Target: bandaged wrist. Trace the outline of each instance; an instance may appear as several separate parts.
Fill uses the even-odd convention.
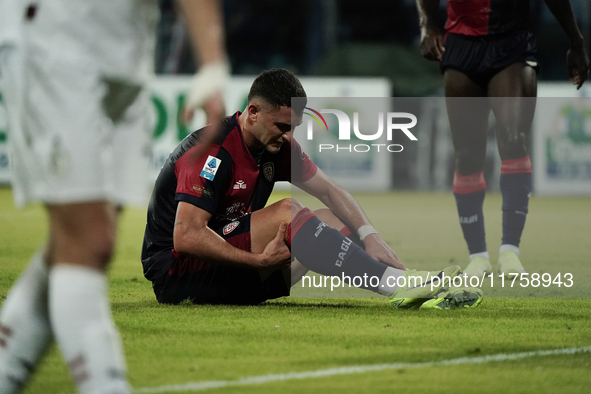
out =
[[[378,234],[378,231],[371,225],[362,225],[357,231],[357,233],[361,241],[365,241],[364,240],[368,235],[373,234]]]
[[[185,105],[189,109],[193,109],[202,106],[208,98],[218,92],[223,93],[226,85],[230,78],[230,66],[228,62],[223,61],[203,65],[192,79]]]

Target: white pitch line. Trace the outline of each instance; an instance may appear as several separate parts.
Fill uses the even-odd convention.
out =
[[[591,346],[589,347],[571,348],[548,350],[542,350],[509,354],[501,354],[478,357],[468,357],[445,360],[433,362],[413,363],[380,364],[372,365],[343,367],[312,371],[299,372],[280,374],[272,374],[248,377],[235,380],[213,381],[209,381],[163,386],[151,388],[145,388],[134,390],[134,393],[141,394],[159,393],[185,391],[198,391],[213,388],[233,386],[242,386],[280,381],[297,380],[338,375],[343,375],[376,371],[409,368],[421,368],[437,366],[457,365],[464,364],[480,364],[497,361],[506,361],[534,357],[558,355],[570,355],[580,353],[587,353],[591,352]]]

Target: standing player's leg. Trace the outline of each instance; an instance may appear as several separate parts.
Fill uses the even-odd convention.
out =
[[[503,201],[503,236],[499,259],[499,272],[511,278],[517,274],[525,271],[519,259],[519,246],[525,223],[529,200],[532,190],[532,172],[529,154],[531,127],[535,110],[537,90],[537,75],[535,70],[525,63],[515,63],[495,75],[489,83],[489,94],[491,98],[491,105],[497,122],[496,133],[499,152],[502,161],[501,166],[500,184]]]
[[[488,118],[490,110],[486,96],[486,89],[472,81],[466,74],[454,69],[447,69],[444,74],[444,81],[446,96],[446,104],[454,148],[455,170],[453,185],[453,191],[456,202],[461,226],[470,254],[470,263],[463,272],[469,275],[479,276],[492,269],[490,263],[486,245],[483,211],[486,185],[483,175],[483,168],[485,159],[488,122]]]
[[[128,393],[130,389],[127,383],[125,361],[120,337],[112,318],[108,299],[106,271],[114,250],[119,209],[122,205],[145,201],[147,178],[149,133],[151,129],[151,118],[145,113],[149,108],[149,102],[139,86],[108,83],[104,98],[98,103],[104,103],[93,115],[99,124],[103,144],[96,150],[92,150],[87,158],[78,158],[80,166],[86,166],[88,160],[103,160],[100,165],[90,165],[89,170],[97,178],[103,180],[102,188],[94,191],[95,195],[103,195],[103,199],[79,203],[47,204],[53,236],[51,260],[54,264],[50,272],[49,303],[51,322],[56,340],[80,392]],[[78,181],[74,188],[89,188],[83,181]],[[77,145],[86,146],[90,141],[79,141]]]
[[[114,249],[116,229],[116,214],[114,206],[108,202],[89,202],[85,203],[53,204],[47,206],[53,239],[51,260],[55,262],[49,272],[49,308],[51,324],[55,338],[79,390],[83,393],[128,393],[129,389],[126,379],[126,368],[120,338],[111,316],[107,290],[106,270]]]
[[[15,136],[19,151],[24,155],[16,161],[22,171],[15,171],[15,194],[17,203],[44,200],[49,215],[50,231],[46,260],[51,266],[48,274],[39,270],[35,271],[37,280],[28,281],[39,288],[39,295],[28,295],[29,301],[47,309],[47,321],[81,393],[93,392],[128,393],[129,389],[126,379],[122,347],[110,313],[106,288],[105,270],[113,250],[116,223],[114,207],[106,201],[112,196],[109,167],[112,163],[112,155],[107,152],[110,139],[109,120],[105,118],[102,103],[105,94],[100,77],[92,62],[79,61],[71,64],[51,53],[40,52],[37,57],[27,59],[26,65],[28,88],[20,108],[22,124]],[[26,343],[35,343],[30,334],[26,336],[12,337],[12,349],[19,349],[17,339]],[[19,320],[19,326],[12,327],[12,332],[25,332],[26,321]],[[86,70],[72,78],[73,68]],[[31,370],[36,364],[32,358],[28,364]]]
[[[49,320],[47,292],[48,284],[48,269],[45,263],[44,252],[41,248],[32,258],[27,268],[21,275],[8,294],[0,312],[0,393],[10,394],[19,392],[29,380],[34,369],[51,343],[51,329]]]
[[[40,248],[31,260],[28,266],[11,289],[3,303],[0,313],[0,393],[18,393],[29,380],[33,370],[40,360],[51,342],[51,330],[49,320],[47,302],[48,272],[44,248]],[[28,147],[21,132],[21,119],[22,101],[25,94],[25,82],[23,48],[5,46],[0,51],[0,85],[7,111],[11,136],[9,143],[12,155],[13,189],[16,201],[21,200],[23,193],[19,193],[25,185],[15,183],[18,179],[17,172],[22,175],[27,173],[27,168],[15,164],[22,164]]]

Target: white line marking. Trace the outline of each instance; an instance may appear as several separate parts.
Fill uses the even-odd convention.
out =
[[[480,364],[497,361],[504,361],[535,357],[558,355],[570,355],[580,353],[591,353],[591,346],[589,347],[571,348],[548,350],[542,350],[527,352],[508,354],[501,354],[478,357],[468,357],[445,360],[434,362],[383,364],[335,368],[320,370],[299,372],[280,374],[272,374],[247,377],[236,380],[214,381],[209,381],[163,386],[151,388],[145,388],[134,390],[134,393],[143,394],[185,391],[198,391],[213,388],[233,386],[241,386],[280,381],[294,380],[360,373],[385,370],[409,368],[421,368],[437,366],[457,365],[464,364]]]

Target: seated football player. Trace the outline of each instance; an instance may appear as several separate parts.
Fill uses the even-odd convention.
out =
[[[360,206],[349,193],[330,178],[312,162],[292,136],[293,129],[300,123],[306,101],[306,94],[298,79],[286,69],[272,69],[261,73],[254,82],[249,93],[246,110],[223,119],[223,130],[215,142],[200,155],[194,153],[200,145],[200,130],[193,132],[172,152],[158,176],[150,202],[142,251],[142,260],[145,277],[152,282],[155,294],[159,303],[176,304],[189,299],[192,303],[225,304],[257,304],[266,300],[289,295],[291,287],[309,270],[328,276],[374,276],[380,279],[379,283],[368,284],[365,289],[390,297],[393,306],[400,308],[425,307],[452,307],[477,306],[482,299],[480,289],[450,289],[443,281],[432,287],[430,277],[454,277],[460,273],[460,267],[453,266],[441,271],[407,271],[405,266],[372,226]],[[288,181],[318,199],[328,207],[315,214],[293,199],[285,199],[265,207],[276,181]],[[397,286],[397,277],[412,275],[421,277],[423,283],[417,286],[413,283]],[[296,97],[297,107],[292,107],[292,97]]]

